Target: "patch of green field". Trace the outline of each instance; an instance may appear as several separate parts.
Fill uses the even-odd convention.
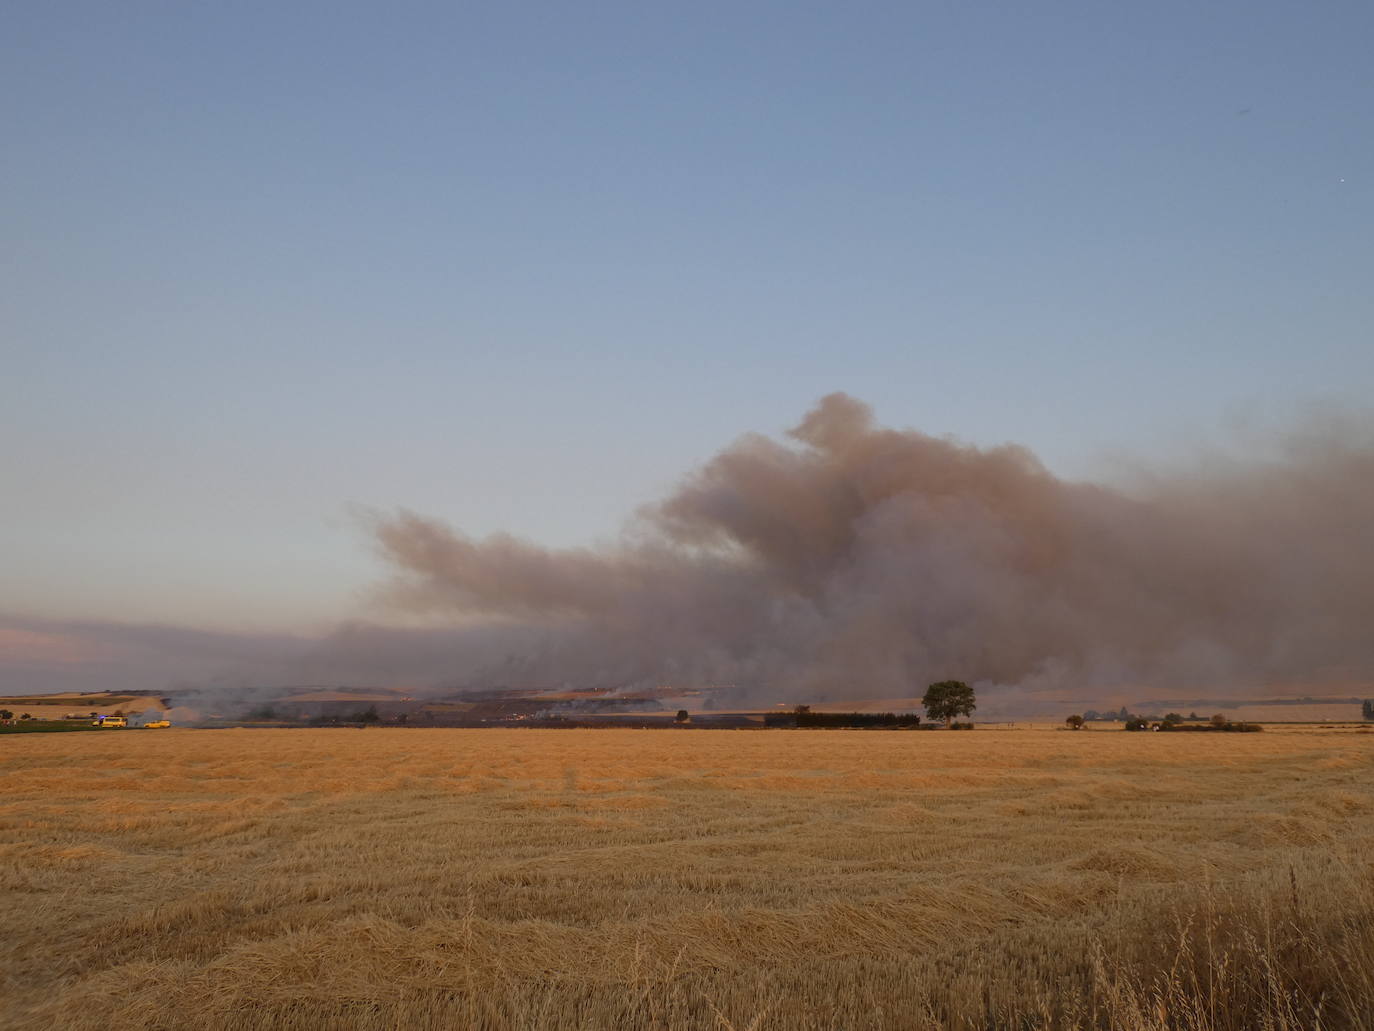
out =
[[[87,721],[49,721],[28,720],[16,722],[7,726],[0,726],[0,734],[51,733],[74,731],[90,731],[103,729],[91,726]]]

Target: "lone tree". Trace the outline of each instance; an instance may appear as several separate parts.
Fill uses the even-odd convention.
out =
[[[1074,714],[1067,717],[1065,721],[1069,728],[1076,731],[1081,729],[1085,721],[1084,716],[1078,714]]]
[[[953,729],[953,721],[958,715],[971,716],[976,707],[974,690],[965,683],[951,680],[933,683],[927,689],[921,701],[929,718],[946,722],[949,729]]]
[[[679,709],[675,717],[675,722],[679,724],[684,724],[690,721],[690,715],[687,709]]]

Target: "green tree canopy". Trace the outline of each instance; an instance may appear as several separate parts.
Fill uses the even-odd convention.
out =
[[[951,723],[958,715],[971,716],[976,707],[974,690],[964,682],[951,680],[934,683],[928,687],[921,701],[929,718]]]

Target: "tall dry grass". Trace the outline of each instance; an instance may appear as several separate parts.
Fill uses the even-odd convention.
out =
[[[871,732],[369,731],[118,732],[7,739],[0,755],[0,1025],[18,1028],[699,1028],[810,1029],[919,1028],[1334,1029],[1374,1027],[1374,734],[1158,735],[1016,731],[961,734]]]

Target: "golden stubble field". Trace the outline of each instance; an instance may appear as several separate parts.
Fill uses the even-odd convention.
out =
[[[847,1028],[1293,1028],[1374,1026],[1374,735],[1353,732],[1232,735],[980,730],[972,733],[827,731],[365,730],[118,731],[0,739],[0,1026],[19,1028]]]

